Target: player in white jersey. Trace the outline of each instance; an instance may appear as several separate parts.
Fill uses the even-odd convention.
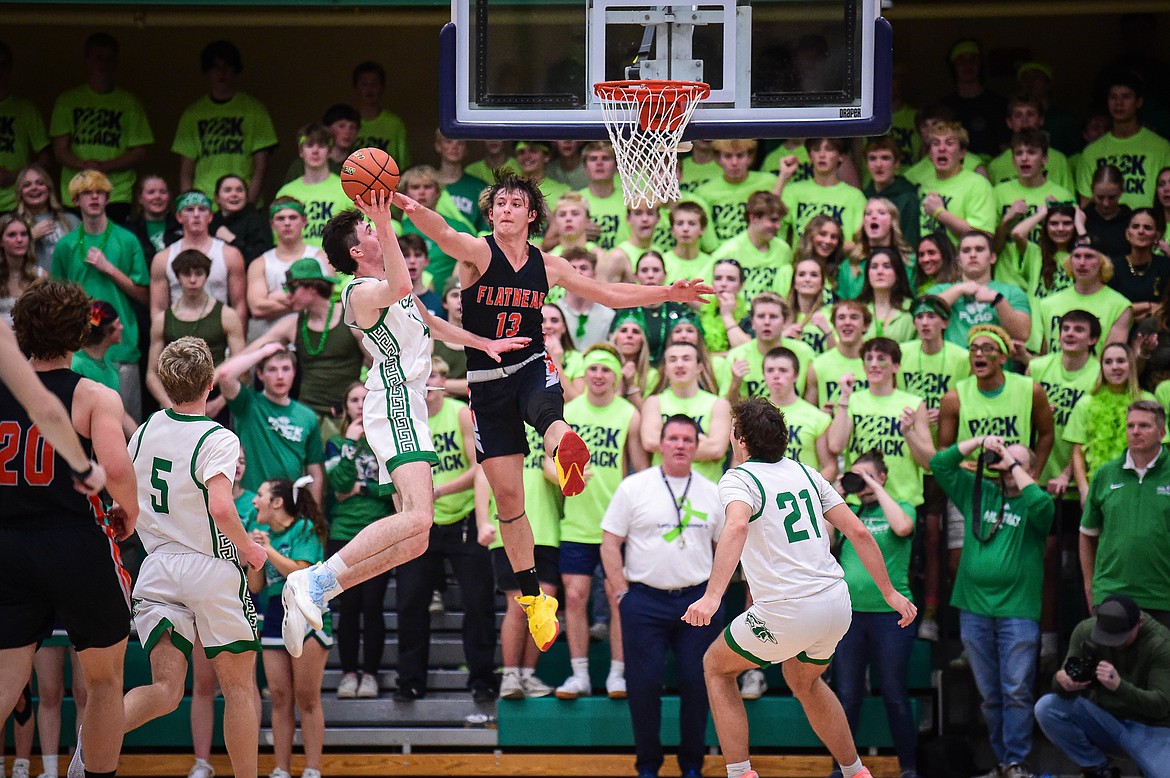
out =
[[[394,483],[399,512],[368,525],[339,552],[324,562],[289,574],[282,594],[285,616],[281,631],[290,654],[299,657],[309,628],[320,629],[326,603],[345,589],[421,555],[426,549],[434,515],[431,467],[437,460],[427,422],[426,383],[430,373],[431,330],[443,340],[487,351],[499,362],[499,354],[527,345],[528,338],[492,340],[473,335],[430,314],[413,296],[413,285],[391,224],[389,197],[383,192],[368,204],[355,200],[358,210],[346,211],[327,223],[321,239],[330,263],[341,272],[355,274],[355,279],[343,289],[344,322],[363,332],[363,346],[373,360],[366,383],[368,391],[362,410],[366,438],[379,461],[379,483]]]
[[[913,622],[917,608],[891,585],[880,550],[870,533],[823,476],[801,463],[784,457],[789,435],[782,413],[766,400],[755,398],[733,407],[735,461],[741,463],[721,477],[718,490],[726,511],[726,522],[704,596],[689,607],[683,620],[695,626],[707,625],[719,606],[731,576],[740,560],[753,597],[753,606],[732,621],[703,657],[712,713],[729,778],[757,777],[749,762],[748,719],[735,679],[743,672],[781,662],[785,680],[800,701],[812,727],[840,765],[844,778],[871,775],[861,764],[841,703],[821,678],[838,643],[850,626],[852,607],[841,568],[830,552],[830,534],[834,528],[851,541],[889,606],[900,614],[902,628]]]
[[[242,562],[261,569],[268,555],[245,533],[231,492],[241,445],[234,434],[205,416],[206,401],[214,381],[214,362],[205,341],[186,336],[169,344],[159,357],[158,374],[173,407],[151,415],[127,444],[140,486],[138,533],[147,551],[132,597],[135,625],[151,663],[152,684],[132,689],[125,697],[127,732],[174,710],[183,697],[189,655],[198,637],[216,672],[225,700],[223,733],[236,778],[256,778],[259,722],[255,705],[255,659],[259,646],[254,609],[247,595]]]

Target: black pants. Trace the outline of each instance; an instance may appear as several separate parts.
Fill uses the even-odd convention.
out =
[[[468,689],[495,689],[497,685],[495,673],[495,652],[497,641],[494,606],[494,584],[489,551],[477,542],[474,516],[469,516],[454,524],[431,526],[427,553],[396,568],[399,645],[399,687],[425,691],[431,633],[429,605],[432,598],[433,568],[448,559],[459,586],[463,608],[462,642],[469,670]]]
[[[384,598],[391,572],[388,571],[345,590],[331,602],[336,615],[334,630],[343,673],[353,673],[359,670],[359,645],[361,649],[361,671],[366,674],[376,675],[382,662],[386,631],[383,610]],[[327,558],[332,556],[345,546],[346,541],[331,540],[327,544]]]

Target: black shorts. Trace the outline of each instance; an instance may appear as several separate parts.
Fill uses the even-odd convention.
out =
[[[113,646],[128,637],[130,629],[130,577],[121,566],[115,542],[92,520],[79,518],[75,526],[58,524],[44,528],[29,528],[23,521],[19,527],[0,522],[0,625],[0,649],[16,648],[41,642],[52,634],[55,619],[63,625],[76,650]]]
[[[494,380],[470,384],[469,391],[477,459],[479,463],[490,458],[529,453],[525,423],[534,427],[542,436],[553,421],[563,420],[564,398],[558,374],[548,358],[535,360],[512,375]]]
[[[559,569],[559,548],[548,546],[536,545],[533,550],[538,581],[559,588],[561,579]],[[496,587],[500,592],[519,591],[520,587],[504,548],[500,547],[491,550],[491,556]]]

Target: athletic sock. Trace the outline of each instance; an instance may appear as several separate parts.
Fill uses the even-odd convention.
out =
[[[624,668],[625,666],[624,661],[611,660],[611,663],[609,671],[610,676],[624,677]]]
[[[43,770],[45,775],[49,778],[57,778],[59,769],[59,758],[57,754],[51,755],[42,755]]]
[[[589,658],[587,657],[575,657],[570,660],[573,675],[589,680]]]
[[[536,568],[535,566],[528,570],[514,571],[514,575],[518,583],[522,596],[528,596],[538,597],[541,593],[539,581]]]
[[[502,668],[502,674],[506,676],[510,674],[519,677],[520,675],[520,667],[508,667],[506,666]]]
[[[13,771],[14,775],[22,766],[27,774],[29,770],[30,766],[30,760],[25,758],[15,758],[13,764]]]
[[[518,669],[521,679],[533,677],[535,672],[535,668],[523,667]],[[504,669],[507,671],[507,668]]]
[[[751,770],[750,759],[736,763],[726,763],[726,770],[728,778],[741,778],[743,775]]]
[[[863,768],[861,760],[859,756],[852,765],[840,765],[843,777],[844,778],[852,778],[858,774]]]
[[[315,578],[318,583],[323,585],[324,595],[324,602],[328,602],[342,592],[344,588],[337,582],[337,578],[350,567],[340,558],[339,554],[335,554],[317,568],[314,569],[317,574]]]

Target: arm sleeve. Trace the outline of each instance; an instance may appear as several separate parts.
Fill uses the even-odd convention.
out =
[[[1149,669],[1146,681],[1148,688],[1139,687],[1123,677],[1115,695],[1127,708],[1135,713],[1141,718],[1148,721],[1164,721],[1170,713],[1170,644],[1160,641],[1152,647],[1148,659]],[[1152,639],[1144,629],[1139,634],[1138,641]],[[1135,643],[1129,650],[1141,649],[1140,643]]]
[[[222,428],[211,434],[199,449],[194,466],[195,474],[200,484],[205,484],[213,477],[221,474],[226,476],[229,482],[234,483],[236,464],[239,458],[240,444],[238,438],[227,430]]]
[[[1043,488],[1034,483],[1025,488],[1020,494],[1026,503],[1027,519],[1029,526],[1034,532],[1047,536],[1053,520],[1055,509],[1055,505],[1052,499]]]
[[[325,446],[325,467],[327,478],[332,489],[337,492],[347,492],[352,489],[357,479],[356,459],[357,447],[354,441],[342,436],[334,436]]]

